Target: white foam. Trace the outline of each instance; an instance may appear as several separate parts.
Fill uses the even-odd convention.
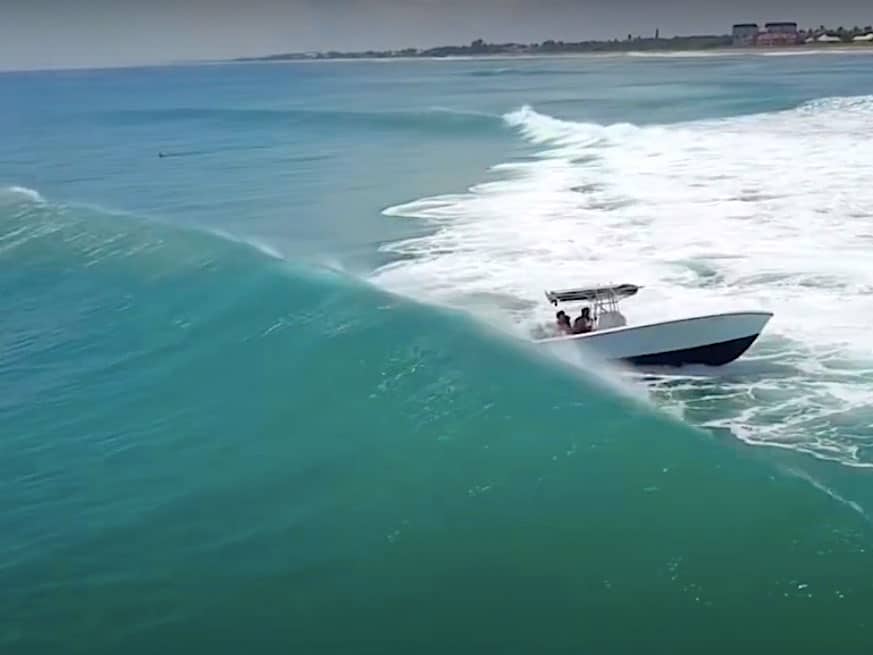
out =
[[[802,50],[772,50],[774,51],[761,50],[749,51],[757,56],[774,57],[819,56],[824,55],[856,55],[873,54],[868,48],[849,45],[841,47],[827,46],[815,48],[806,47]]]
[[[25,200],[34,203],[44,203],[45,201],[38,191],[26,187],[14,186],[0,187],[0,201],[5,198],[17,201]]]
[[[820,481],[816,479],[809,474],[796,468],[786,466],[783,470],[790,475],[797,477],[806,481],[814,487],[840,503],[848,507],[860,515],[869,522],[869,516],[863,507],[857,502],[847,499]],[[799,585],[798,589],[805,588],[809,585]]]
[[[794,389],[796,408],[780,406],[781,400],[749,401],[721,423],[749,438],[843,448],[847,458],[858,451],[835,434],[833,424],[853,412],[873,411],[873,369],[857,363],[873,360],[869,331],[873,321],[873,188],[868,179],[873,163],[873,96],[823,99],[788,111],[660,126],[601,125],[560,120],[524,107],[505,116],[506,122],[542,150],[534,161],[510,162],[495,167],[495,180],[473,186],[467,193],[423,199],[387,210],[385,214],[428,220],[435,232],[385,247],[404,258],[374,273],[373,280],[395,291],[425,294],[435,301],[465,307],[471,298],[489,295],[519,299],[505,309],[505,317],[523,329],[548,318],[542,289],[592,282],[634,282],[646,287],[625,309],[630,321],[669,318],[701,312],[740,308],[764,308],[776,312],[763,341],[790,370],[771,381],[765,372],[760,380],[784,392]]]

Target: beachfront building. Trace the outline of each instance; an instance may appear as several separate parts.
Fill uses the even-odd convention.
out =
[[[759,33],[759,26],[755,23],[740,23],[733,25],[732,31],[732,41],[734,46],[754,46]]]
[[[771,22],[765,24],[763,32],[759,33],[756,41],[756,45],[763,46],[777,46],[794,45],[800,41],[800,36],[796,22]]]
[[[765,24],[765,31],[769,33],[788,34],[793,36],[798,33],[798,26],[796,22],[771,22]]]
[[[873,42],[873,33],[869,33],[861,35],[857,35],[852,38],[853,42]]]

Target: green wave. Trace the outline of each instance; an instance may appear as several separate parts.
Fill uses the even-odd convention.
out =
[[[233,241],[79,208],[34,205],[0,220],[0,243],[21,242],[0,255],[0,389],[0,447],[0,651],[11,652],[152,653],[160,649],[315,653],[770,652],[774,644],[809,654],[839,642],[842,652],[862,652],[870,645],[869,616],[873,585],[863,574],[873,563],[864,480],[856,473],[696,432],[460,315],[400,299],[338,273],[275,259]]]

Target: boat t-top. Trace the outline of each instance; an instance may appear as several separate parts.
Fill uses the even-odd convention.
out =
[[[698,316],[629,326],[624,316],[619,310],[619,302],[637,294],[641,287],[633,284],[622,284],[613,286],[546,291],[546,299],[556,307],[560,304],[575,303],[590,305],[591,329],[582,333],[566,334],[538,339],[540,343],[570,342],[610,360],[620,360],[638,366],[679,366],[689,364],[720,366],[737,359],[754,343],[772,316],[770,311],[740,311]]]

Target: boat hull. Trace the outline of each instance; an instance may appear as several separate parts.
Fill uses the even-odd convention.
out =
[[[627,362],[636,366],[679,366],[693,364],[697,364],[713,366],[721,366],[737,359],[757,340],[758,334],[742,338],[680,350],[646,354],[623,358]]]
[[[740,357],[756,340],[773,314],[766,312],[734,312],[634,326],[628,326],[584,334],[559,337],[543,340],[552,343],[569,342],[597,356],[612,360],[620,360],[636,366],[679,366],[691,364],[718,366],[726,364]]]

